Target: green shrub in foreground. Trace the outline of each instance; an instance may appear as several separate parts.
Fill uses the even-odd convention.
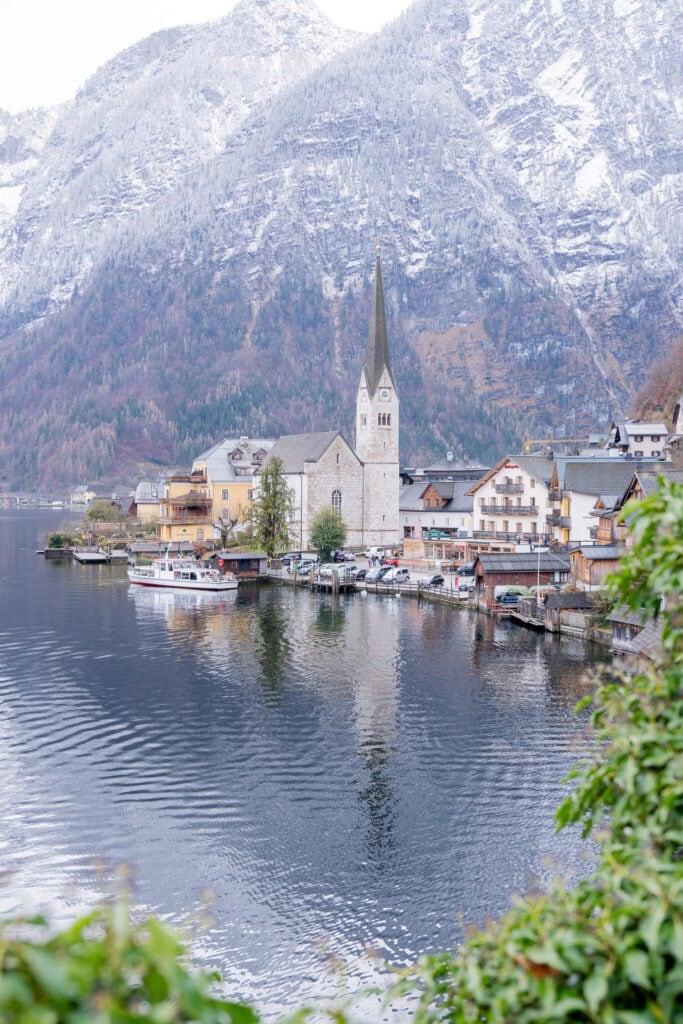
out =
[[[188,970],[183,964],[186,953],[176,934],[154,918],[136,926],[132,921],[125,901],[121,900],[81,918],[69,930],[47,937],[44,921],[39,918],[4,923],[0,936],[0,1020],[5,1024],[173,1024],[192,1021],[198,1024],[254,1024],[258,1017],[246,1006],[217,999],[210,991],[218,976]]]

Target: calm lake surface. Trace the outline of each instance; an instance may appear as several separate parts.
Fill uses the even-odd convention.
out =
[[[377,968],[365,953],[371,947],[396,964],[459,942],[462,925],[504,910],[512,894],[555,871],[583,873],[588,853],[576,834],[555,835],[552,814],[563,793],[562,777],[586,746],[585,723],[572,709],[587,687],[581,676],[595,653],[581,643],[553,638],[475,615],[401,599],[358,595],[339,599],[271,586],[243,586],[233,594],[210,595],[131,589],[123,568],[50,562],[34,553],[65,520],[64,511],[0,512],[0,862],[5,873],[0,890],[0,911],[43,907],[65,920],[109,889],[117,865],[131,865],[139,905],[178,923],[201,910],[208,896],[212,920],[198,931],[197,959],[221,970],[234,993],[271,1012],[335,988],[329,957],[345,961],[353,985],[372,980]]]

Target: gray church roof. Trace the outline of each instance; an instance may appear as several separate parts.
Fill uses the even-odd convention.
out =
[[[372,315],[370,326],[365,372],[370,396],[374,395],[380,380],[384,368],[386,367],[393,384],[396,387],[390,362],[380,259],[378,254],[376,263],[375,278],[375,284]]]
[[[341,436],[344,441],[348,444],[338,430],[324,432],[304,434],[288,435],[280,437],[271,450],[263,465],[265,465],[277,456],[282,460],[284,473],[289,474],[304,473],[305,463],[316,462],[327,450],[337,436]]]

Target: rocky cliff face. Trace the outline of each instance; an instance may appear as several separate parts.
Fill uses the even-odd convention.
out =
[[[384,32],[364,40],[339,31],[302,0],[246,0],[222,23],[159,33],[111,61],[58,116],[52,133],[22,178],[21,202],[6,219],[0,254],[5,397],[0,416],[2,470],[8,479],[76,480],[140,458],[185,459],[223,432],[268,433],[349,425],[365,340],[376,235],[381,235],[393,356],[402,400],[403,456],[406,460],[444,447],[489,459],[525,431],[575,437],[622,409],[652,360],[681,332],[675,269],[681,253],[676,227],[681,161],[675,114],[677,10],[656,1],[466,0],[455,12],[436,0],[418,2]],[[43,415],[25,420],[31,402]]]

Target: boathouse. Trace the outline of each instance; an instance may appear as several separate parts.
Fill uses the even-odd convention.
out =
[[[486,554],[479,554],[474,561],[475,593],[480,604],[493,602],[495,586],[532,586],[564,583],[568,581],[570,569],[569,561],[565,558],[547,551]]]

